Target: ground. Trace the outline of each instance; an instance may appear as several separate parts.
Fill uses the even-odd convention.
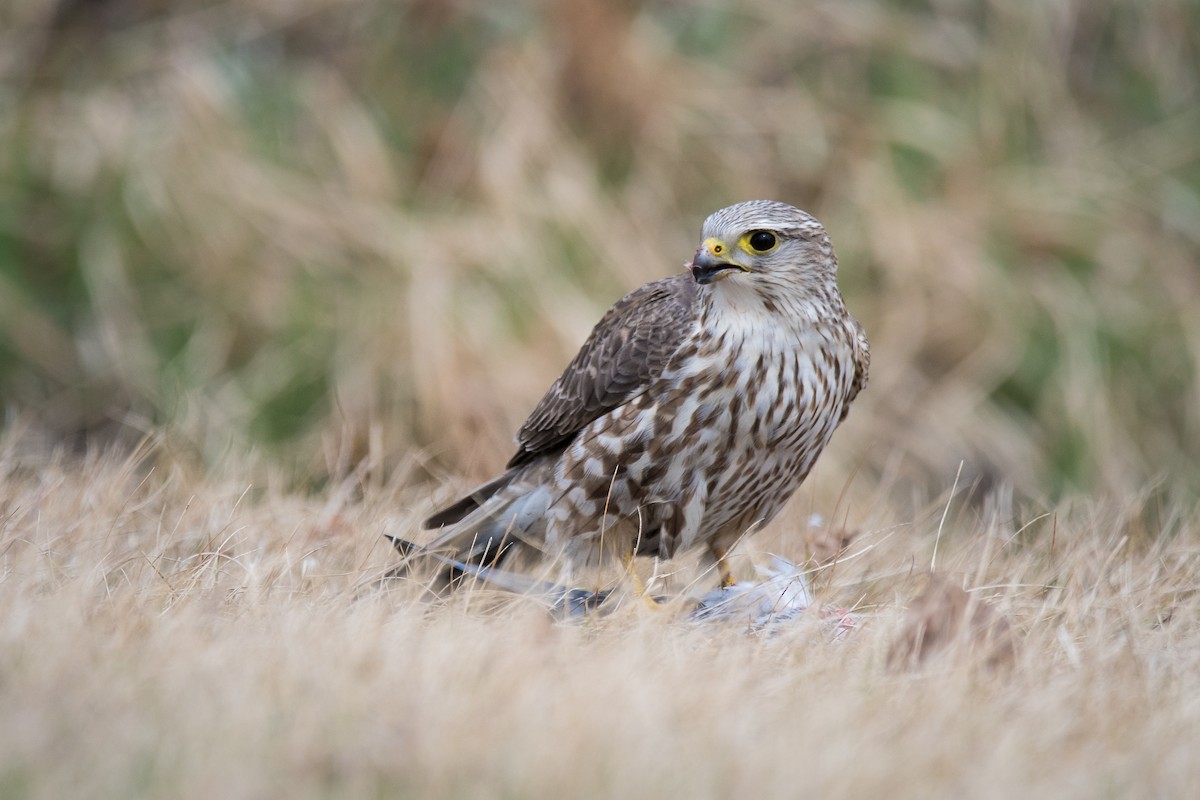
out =
[[[192,473],[149,448],[130,454],[32,457],[10,442],[3,458],[3,528],[0,537],[0,795],[18,797],[621,796],[625,797],[832,796],[1193,796],[1200,785],[1193,740],[1200,721],[1200,533],[1193,519],[1173,517],[1170,531],[1154,538],[1137,531],[1148,516],[1143,502],[1066,501],[1018,531],[1012,518],[955,511],[966,496],[944,497],[908,520],[889,519],[887,507],[870,509],[839,565],[814,574],[814,592],[825,607],[853,607],[857,628],[838,639],[812,615],[762,632],[738,624],[700,623],[629,601],[605,615],[565,622],[552,620],[537,604],[468,591],[446,602],[429,602],[416,584],[372,585],[393,559],[380,534],[414,522],[413,497],[401,484],[343,486],[305,495]],[[889,660],[927,575],[935,540],[939,575],[1010,624],[1011,656],[996,660],[986,644],[971,638],[905,665]],[[750,546],[746,559],[776,550],[797,557],[808,520],[798,503]]]

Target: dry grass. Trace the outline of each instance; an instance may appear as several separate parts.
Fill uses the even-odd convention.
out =
[[[606,795],[611,796],[1200,796],[1194,741],[1200,725],[1200,323],[1200,5],[1187,0],[1014,3],[951,0],[782,2],[465,3],[304,0],[186,5],[142,0],[20,0],[0,6],[0,387],[6,414],[0,454],[0,798],[86,796]],[[579,624],[552,623],[536,605],[474,593],[429,605],[416,585],[365,591],[392,561],[381,534],[407,533],[430,506],[504,462],[513,430],[603,310],[626,289],[679,268],[706,213],[749,197],[779,197],[814,212],[834,237],[848,303],[873,339],[873,381],[788,511],[741,552],[827,559],[848,541],[850,557],[813,576],[821,602],[862,614],[862,628],[836,644],[814,623],[766,636],[685,621],[632,604]]]
[[[858,607],[862,627],[836,642],[817,624],[795,623],[768,635],[684,620],[634,603],[585,622],[554,623],[535,605],[466,593],[446,604],[421,603],[417,586],[365,590],[390,562],[379,534],[412,524],[410,491],[395,485],[347,484],[319,497],[300,497],[231,480],[197,477],[148,444],[139,457],[99,455],[81,460],[39,455],[11,437],[2,460],[3,529],[0,538],[0,795],[16,797],[634,796],[824,796],[1193,796],[1200,783],[1193,744],[1200,711],[1200,532],[1195,517],[1175,520],[1173,535],[1153,539],[1136,531],[1142,508],[1078,502],[1024,528],[1001,513],[968,521],[952,507],[939,546],[940,574],[1011,624],[1012,656],[995,667],[991,648],[966,637],[904,669],[888,663],[888,654],[908,633],[905,609],[929,561],[942,510],[937,502],[915,519],[892,519],[885,508],[863,509],[870,520],[843,561],[817,578],[822,603]],[[758,547],[785,549],[803,514],[793,510]],[[915,604],[937,624],[928,598]]]

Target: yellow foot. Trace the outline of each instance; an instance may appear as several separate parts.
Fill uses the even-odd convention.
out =
[[[635,569],[633,552],[629,552],[623,558],[624,566],[632,585],[634,595],[639,598],[646,607],[659,610],[663,607],[660,599],[650,594],[645,582]]]
[[[726,557],[728,551],[724,548],[710,543],[709,548],[715,562],[720,578],[720,584],[721,588],[728,588],[734,585],[736,582]]]

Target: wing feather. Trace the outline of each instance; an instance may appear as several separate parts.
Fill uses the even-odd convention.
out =
[[[839,423],[845,419],[848,413],[850,405],[867,383],[869,378],[870,356],[870,350],[865,331],[857,320],[847,314],[853,338],[854,352],[854,364],[855,372],[849,393],[844,403]]]
[[[690,333],[695,312],[695,283],[686,273],[642,286],[618,301],[597,324],[577,354],[534,409],[517,434],[518,451],[507,464],[509,468],[520,466],[541,455],[561,450],[587,425],[641,393],[662,370]]]

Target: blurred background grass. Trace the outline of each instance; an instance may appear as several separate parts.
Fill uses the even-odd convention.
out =
[[[158,432],[203,465],[252,449],[305,482],[339,476],[362,465],[379,477],[414,462],[482,477],[508,456],[509,436],[608,305],[629,288],[679,269],[695,246],[701,218],[724,204],[761,196],[810,209],[829,228],[841,259],[841,285],[874,344],[873,379],[825,461],[876,484],[946,488],[963,460],[968,481],[1049,497],[1077,491],[1139,491],[1154,482],[1200,486],[1200,3],[1184,0],[1012,3],[975,0],[550,3],[345,0],[215,3],[132,0],[14,0],[0,10],[0,385],[8,426],[23,425],[68,446]]]

